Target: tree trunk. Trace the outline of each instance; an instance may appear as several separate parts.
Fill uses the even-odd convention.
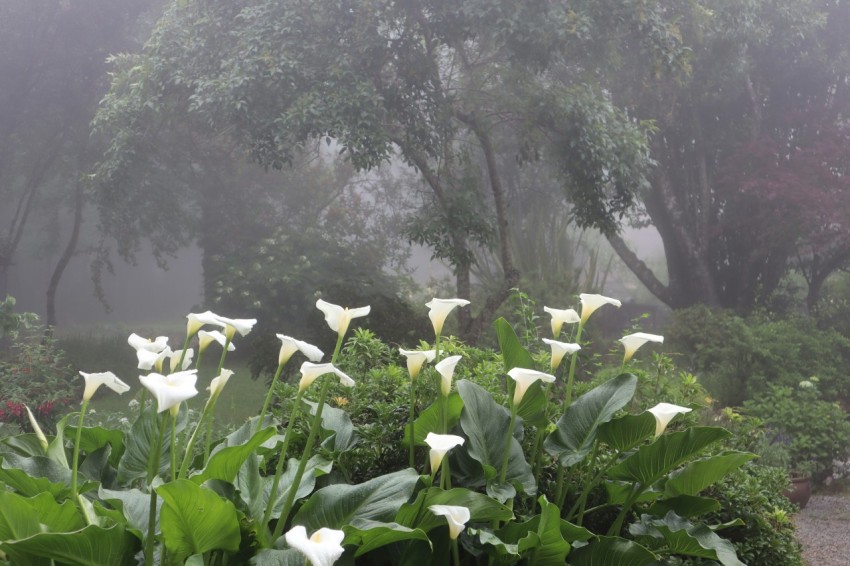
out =
[[[71,233],[67,244],[53,271],[46,294],[46,321],[45,336],[51,335],[56,324],[56,311],[55,302],[56,294],[60,281],[69,262],[76,251],[82,222],[84,184],[82,180],[78,179],[75,186],[74,218]]]

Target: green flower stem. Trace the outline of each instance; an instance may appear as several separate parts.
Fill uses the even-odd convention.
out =
[[[611,525],[607,534],[609,536],[618,536],[622,528],[623,523],[628,512],[643,492],[644,489],[635,484],[632,489],[631,493],[623,505],[620,512],[612,525]]]
[[[140,392],[139,401],[139,419],[143,415],[145,407],[147,396],[147,388],[142,387]]]
[[[564,408],[565,413],[571,404],[573,384],[577,360],[578,355],[578,351],[572,353],[565,395]],[[576,343],[580,344],[584,323],[580,322],[576,333],[575,342]]]
[[[84,399],[81,406],[79,422],[77,428],[75,438],[72,464],[71,495],[76,505],[77,504],[85,517],[86,514],[78,500],[78,474],[79,456],[81,437],[83,424],[89,401],[88,399]]]
[[[460,566],[460,561],[459,554],[458,543],[457,539],[452,539],[451,543],[454,566]]]
[[[185,357],[187,348],[190,340],[192,336],[187,334],[187,335],[184,341],[180,359],[179,360],[177,366],[179,372],[183,369],[183,364]]]
[[[171,466],[171,477],[172,481],[176,480],[178,470],[177,466],[176,433],[176,427],[177,413],[171,410],[170,448]]]
[[[278,381],[286,362],[284,362],[279,364],[276,371],[266,396],[257,422],[257,426],[254,432],[256,432],[262,426],[265,415],[268,410],[274,392]]]
[[[290,443],[295,422],[299,414],[302,392],[299,390],[296,396],[287,426],[282,447],[280,451],[273,481],[269,497],[263,518],[262,525],[267,528],[277,496],[281,476],[286,459],[288,448]]]
[[[564,484],[565,470],[564,466],[560,465],[560,463],[558,460],[558,467],[556,479],[556,491],[554,500],[557,504],[565,500],[566,494],[564,490]]]
[[[410,402],[409,411],[410,433],[409,462],[409,467],[415,468],[415,407],[416,385],[416,379],[411,379],[410,388]]]
[[[543,453],[542,450],[543,442],[546,429],[540,426],[536,431],[533,454],[531,460],[533,467],[533,472],[535,480],[535,485],[539,485],[539,478],[541,473]],[[544,394],[545,403],[543,408],[544,414],[544,419],[548,424],[549,414],[549,401],[552,387],[552,383],[547,383]]]
[[[311,424],[309,435],[291,486],[288,493],[286,501],[277,522],[273,533],[272,540],[275,541],[281,536],[283,528],[287,520],[288,516],[293,504],[311,452],[316,438],[321,427],[321,418],[325,401],[332,379],[331,377],[325,377],[320,394],[315,414]]]
[[[194,454],[194,450],[201,428],[207,417],[209,408],[209,404],[207,404],[204,409],[200,418],[195,427],[186,447],[183,459],[179,470],[178,477],[182,479],[186,477],[188,473],[188,468]]]
[[[505,483],[506,479],[511,443],[517,412],[516,404],[511,401],[511,414],[508,428],[506,432],[504,444],[504,451],[501,466],[499,480],[500,484]]]
[[[586,482],[585,486],[578,500],[570,510],[566,516],[567,520],[571,520],[575,513],[577,513],[576,524],[580,526],[583,521],[583,517],[586,512],[586,504],[590,491],[597,486],[614,461],[618,458],[619,454],[615,453],[612,457],[605,462],[590,482]]]
[[[152,484],[159,468],[162,445],[164,435],[166,414],[163,414],[158,423],[157,441],[150,457],[148,472],[148,484],[151,498],[150,502],[149,511],[148,533],[145,543],[145,566],[153,566],[153,557],[156,523],[156,506],[157,494]]]
[[[200,364],[203,352],[200,348],[200,346],[199,345],[198,355],[195,359],[195,368],[198,369],[200,368]],[[181,366],[182,368],[182,364],[181,362]]]

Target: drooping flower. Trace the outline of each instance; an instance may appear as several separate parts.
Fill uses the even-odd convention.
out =
[[[125,383],[121,380],[112,372],[88,373],[79,370],[80,375],[84,376],[85,382],[85,388],[83,396],[83,401],[89,401],[100,386],[105,385],[117,393],[122,394],[130,389],[130,386]]]
[[[217,330],[208,331],[200,330],[197,332],[199,343],[199,354],[203,353],[211,343],[216,342],[223,348],[226,342],[228,344],[227,351],[233,351],[236,349],[234,344],[232,342],[228,343],[224,334]]]
[[[42,448],[46,452],[49,445],[46,437],[44,433],[40,427],[35,417],[27,405],[24,405],[27,413],[30,424]]]
[[[325,319],[330,329],[338,333],[339,336],[344,336],[347,331],[352,319],[367,316],[370,312],[370,306],[349,309],[348,307],[343,307],[318,299],[315,306],[324,313]]]
[[[415,380],[418,376],[424,364],[433,362],[436,355],[436,350],[407,350],[399,348],[399,352],[406,357],[407,363],[407,368],[411,379]]]
[[[641,332],[637,332],[623,337],[619,340],[623,345],[625,350],[624,357],[624,363],[629,361],[637,350],[647,342],[663,343],[664,337],[660,335],[650,334]]]
[[[436,472],[439,468],[446,453],[453,448],[464,444],[465,439],[459,436],[447,434],[436,434],[430,431],[425,438],[426,443],[430,448],[429,454],[430,460],[430,464],[432,473]]]
[[[344,531],[325,528],[318,529],[308,539],[305,526],[298,525],[293,527],[284,535],[289,546],[296,549],[304,555],[312,566],[332,566],[340,557],[345,550],[341,544],[345,537]]]
[[[241,336],[245,336],[250,332],[257,321],[256,319],[233,319],[221,316],[215,316],[219,323],[223,326],[225,335],[228,340],[232,340],[237,333]]]
[[[177,368],[178,364],[180,364],[181,357],[183,358],[180,370],[186,370],[192,363],[194,356],[194,351],[191,347],[185,350],[185,356],[183,350],[176,350],[171,352],[168,356],[170,360],[170,369],[173,373]]]
[[[544,306],[544,311],[551,315],[551,327],[554,339],[560,335],[563,324],[570,324],[577,323],[581,320],[577,312],[573,309],[556,309]]]
[[[656,420],[656,428],[655,437],[660,436],[665,430],[670,421],[678,414],[683,414],[691,411],[692,409],[668,403],[662,402],[651,408],[649,410],[654,416]]]
[[[281,341],[281,347],[279,353],[279,365],[286,364],[295,352],[300,351],[312,362],[318,362],[323,357],[324,353],[317,347],[307,343],[282,334],[276,334],[277,338]]]
[[[193,397],[199,393],[195,387],[197,379],[197,370],[193,369],[174,373],[167,376],[157,373],[140,376],[140,380],[143,386],[149,390],[157,401],[157,412],[162,412],[166,410],[179,408],[180,403]]]
[[[555,371],[559,366],[564,357],[568,354],[572,354],[580,350],[581,348],[579,344],[561,342],[544,338],[542,341],[551,347],[551,354],[550,367],[551,371]]]
[[[425,304],[430,310],[429,315],[436,335],[440,335],[445,321],[449,313],[457,307],[463,307],[471,304],[468,300],[456,298],[450,299],[443,299],[435,298]]]
[[[597,294],[580,294],[580,300],[582,305],[580,322],[584,324],[593,313],[600,307],[606,304],[610,304],[618,308],[622,305],[621,301]]]
[[[452,384],[454,371],[457,364],[461,360],[462,356],[458,355],[453,355],[442,360],[435,365],[435,369],[441,374],[441,392],[444,397],[450,395]]]
[[[168,337],[164,336],[159,336],[153,341],[142,337],[134,333],[128,337],[128,344],[136,350],[138,362],[138,369],[149,370],[152,368],[159,354],[167,348]]]
[[[428,508],[434,515],[445,516],[448,520],[450,539],[456,540],[465,527],[466,523],[470,520],[471,516],[470,511],[467,507],[447,505],[432,505]]]
[[[352,387],[356,384],[349,376],[337,368],[331,363],[316,364],[308,361],[303,363],[300,369],[301,374],[301,378],[299,382],[299,391],[303,392],[308,387],[320,376],[330,373],[334,373],[339,379],[342,385],[348,387]]]
[[[529,387],[538,380],[544,382],[551,383],[555,381],[555,376],[531,369],[521,368],[513,368],[507,373],[516,383],[513,400],[514,405],[518,405],[522,400]]]
[[[224,328],[225,326],[220,317],[209,310],[202,313],[192,313],[187,316],[187,336],[191,337],[198,333],[204,325],[212,325]]]
[[[234,372],[227,369],[222,369],[220,375],[212,379],[209,387],[210,393],[210,398],[217,398]]]

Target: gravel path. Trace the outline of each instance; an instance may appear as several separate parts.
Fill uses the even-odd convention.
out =
[[[814,495],[806,507],[794,516],[798,539],[803,546],[803,555],[807,566],[850,566],[850,497]]]

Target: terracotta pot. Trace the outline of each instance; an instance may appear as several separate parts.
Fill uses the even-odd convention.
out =
[[[795,504],[801,509],[805,508],[811,496],[812,491],[811,484],[811,478],[808,476],[791,476],[790,481],[792,486],[783,493],[791,502]]]

